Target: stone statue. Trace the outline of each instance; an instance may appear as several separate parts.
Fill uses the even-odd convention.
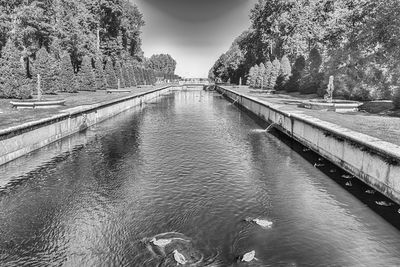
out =
[[[327,94],[324,97],[325,100],[327,100],[327,102],[331,103],[333,99],[334,83],[333,85],[334,78],[335,77],[331,75],[329,78],[329,81],[328,86],[326,92],[327,90]]]
[[[41,80],[41,75],[39,74],[37,74],[37,96],[38,100],[41,100],[42,98]]]
[[[242,77],[240,77],[239,82],[239,86],[242,86]]]

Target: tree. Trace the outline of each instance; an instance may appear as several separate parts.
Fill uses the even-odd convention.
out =
[[[132,85],[131,86],[131,81],[130,81],[128,72],[126,67],[125,64],[121,63],[122,67],[121,65],[122,79],[123,77],[125,87],[131,87]]]
[[[271,62],[269,61],[271,60],[267,60],[265,65],[264,80],[264,88],[266,89],[270,89],[270,82],[272,73],[272,69],[273,67]]]
[[[96,89],[96,83],[95,74],[93,70],[91,58],[87,57],[89,56],[84,56],[82,61],[80,70],[78,73],[78,81],[80,85],[79,91],[95,91]]]
[[[41,78],[41,89],[44,94],[53,94],[60,89],[59,84],[60,66],[58,61],[48,53],[43,46],[36,54],[36,58],[34,66],[35,79],[37,74],[39,74]]]
[[[74,93],[77,92],[77,86],[75,85],[76,81],[74,72],[69,53],[65,52],[64,52],[61,57],[60,78],[60,90],[64,92]]]
[[[277,79],[275,89],[278,90],[283,90],[291,74],[291,67],[290,62],[287,56],[285,55],[281,58],[280,67],[280,73]]]
[[[25,68],[23,67],[21,53],[15,46],[12,41],[8,40],[2,52],[2,56],[0,59],[0,97],[7,98],[30,98],[32,93],[33,86],[30,81],[27,77]]]
[[[315,93],[317,93],[318,88],[320,87],[320,83],[322,82],[323,76],[319,71],[320,71],[320,67],[322,63],[322,58],[317,47],[315,47],[310,51],[308,59],[306,63],[306,66],[304,70],[304,74],[300,82],[300,92],[304,94]]]
[[[275,59],[272,63],[271,73],[268,85],[268,88],[271,90],[275,88],[276,82],[279,75],[280,67],[280,63],[278,59]]]
[[[306,64],[305,59],[303,56],[299,56],[296,60],[293,67],[292,71],[292,75],[290,76],[286,87],[285,85],[285,89],[289,92],[292,92],[300,90],[299,89],[299,83],[301,78]]]
[[[266,82],[264,79],[266,69],[263,63],[260,63],[258,71],[258,75],[256,84],[259,85],[259,88],[263,88],[265,86]]]
[[[118,61],[116,62],[115,63],[115,73],[117,77],[117,79],[119,79],[120,84],[120,88],[124,88],[125,87],[125,83],[122,71],[121,63]]]
[[[107,88],[107,83],[103,67],[103,62],[101,58],[99,57],[97,57],[95,63],[95,70],[94,68],[96,83],[96,90],[106,90]]]
[[[254,66],[250,68],[247,78],[246,84],[251,87],[254,87],[255,85],[255,70]]]
[[[115,73],[115,71],[113,67],[112,62],[110,59],[107,59],[105,67],[105,74],[107,82],[108,87],[112,89],[116,89],[118,88],[117,77]]]
[[[151,56],[148,61],[148,67],[155,70],[163,72],[169,74],[174,74],[176,66],[176,62],[172,57],[171,55],[167,54],[157,54]]]

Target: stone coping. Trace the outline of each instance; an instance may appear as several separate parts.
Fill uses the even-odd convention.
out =
[[[400,146],[389,142],[384,141],[378,138],[374,137],[358,132],[349,129],[333,123],[327,122],[311,116],[303,114],[299,112],[291,112],[285,111],[285,106],[271,103],[233,90],[231,90],[222,86],[218,86],[226,91],[228,91],[239,96],[258,103],[279,113],[285,116],[293,118],[304,122],[313,126],[321,129],[325,131],[333,133],[334,135],[358,144],[368,147],[377,152],[391,157],[396,159],[396,160],[400,161]]]

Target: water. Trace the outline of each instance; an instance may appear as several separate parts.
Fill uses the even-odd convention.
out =
[[[50,161],[42,155],[52,155],[51,148],[36,152],[28,158],[23,158],[1,168],[2,184],[0,195],[0,260],[3,266],[176,266],[172,253],[173,248],[199,262],[197,266],[400,266],[400,232],[393,226],[279,139],[263,130],[266,126],[260,126],[247,115],[215,94],[192,90],[173,93],[163,98],[156,104],[148,104],[144,109],[127,112],[89,130],[86,134],[77,135],[52,146],[63,154]],[[255,249],[258,260],[250,263],[236,263],[236,257]],[[149,241],[153,237],[173,240],[165,249],[165,254]],[[259,218],[273,222],[271,228],[263,228],[244,219]]]

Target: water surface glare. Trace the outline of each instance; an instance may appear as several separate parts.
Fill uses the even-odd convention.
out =
[[[89,140],[53,164],[47,164],[25,175],[24,180],[16,186],[4,188],[0,195],[0,261],[2,266],[175,266],[171,250],[176,249],[198,261],[197,266],[400,266],[400,232],[277,138],[264,131],[247,115],[211,92],[193,91],[176,91],[143,109],[125,113],[92,129],[87,133]],[[236,257],[255,249],[258,260],[250,263],[236,263]],[[173,239],[165,248],[165,253],[149,240],[153,237]],[[244,219],[258,218],[271,221],[273,226],[263,228]]]

